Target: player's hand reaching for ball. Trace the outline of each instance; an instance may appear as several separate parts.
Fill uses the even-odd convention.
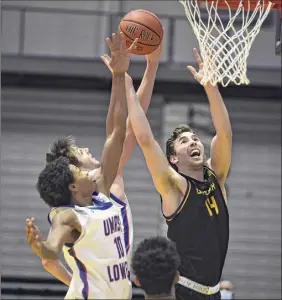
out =
[[[26,221],[26,234],[27,240],[30,246],[34,253],[40,257],[41,257],[41,247],[42,245],[40,231],[38,227],[37,227],[34,222],[36,220],[32,217],[33,218],[27,218]]]
[[[161,58],[163,49],[163,43],[164,39],[162,39],[161,43],[158,48],[151,53],[146,55],[145,56],[145,57],[148,63],[149,62],[159,62]],[[163,26],[163,30],[164,32],[164,28]]]
[[[109,55],[104,54],[101,58],[107,66],[112,73],[126,73],[129,67],[130,60],[131,50],[136,49],[138,40],[136,38],[129,48],[126,48],[126,42],[123,38],[123,34],[124,33],[120,32],[119,36],[119,40],[114,32],[112,35],[112,40],[106,37],[106,41],[108,45],[110,51],[111,57],[107,56]]]
[[[198,82],[202,84],[202,80],[204,76],[204,65],[201,57],[197,49],[195,47],[193,50],[194,56],[199,68],[198,72],[196,71],[194,67],[190,66],[190,65],[186,67],[191,71],[191,72],[194,77]]]

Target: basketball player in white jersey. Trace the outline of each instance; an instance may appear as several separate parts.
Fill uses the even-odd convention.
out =
[[[37,183],[37,189],[41,197],[52,209],[49,216],[52,225],[46,241],[35,239],[33,235],[29,235],[29,243],[39,257],[48,260],[56,260],[62,250],[68,264],[72,271],[72,279],[65,299],[131,299],[131,283],[128,270],[128,263],[123,235],[123,227],[119,212],[111,202],[105,202],[98,205],[93,204],[91,194],[97,189],[97,183],[92,180],[87,171],[82,171],[73,165],[69,164],[69,160],[63,156],[47,165],[40,174]],[[107,187],[105,183],[105,196],[107,193]]]
[[[122,221],[124,225],[124,239],[126,243],[126,249],[130,261],[131,255],[131,247],[133,240],[133,231],[131,211],[124,190],[123,176],[122,172],[125,164],[129,158],[133,150],[136,140],[129,122],[127,122],[126,136],[116,178],[110,189],[110,200],[116,205],[121,208]],[[54,143],[50,153],[47,153],[47,163],[61,156],[65,156],[69,158],[71,162],[82,170],[87,170],[96,175],[100,167],[100,163],[90,155],[88,148],[78,148],[72,139],[71,138],[61,139]],[[162,45],[154,52],[146,56],[147,66],[140,86],[137,92],[137,96],[144,111],[147,111],[151,98],[152,92],[159,63],[162,52]],[[71,280],[71,275],[59,260],[49,261],[43,259],[42,262],[44,269],[68,286]],[[113,80],[111,99],[106,122],[106,126],[107,138],[113,132],[113,117],[116,106],[115,106],[117,97],[118,99],[117,88]],[[40,233],[34,222],[34,218],[27,219],[27,232],[32,230],[36,237],[40,237]],[[114,77],[111,58],[105,55],[102,58]],[[98,201],[105,197],[96,191],[93,195],[93,200]],[[110,44],[110,50],[112,54],[114,50]]]

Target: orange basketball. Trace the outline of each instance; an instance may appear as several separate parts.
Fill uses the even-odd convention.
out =
[[[122,31],[124,34],[124,38],[128,47],[132,44],[132,42],[137,38],[139,39],[136,50],[131,51],[135,54],[140,55],[145,55],[150,53],[157,49],[161,42],[163,37],[163,28],[161,23],[158,17],[153,13],[149,11],[143,10],[134,10],[125,15],[121,21],[119,25],[119,31]]]

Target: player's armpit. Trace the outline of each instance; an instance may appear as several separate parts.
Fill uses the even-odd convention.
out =
[[[210,167],[215,173],[217,177],[219,184],[223,186],[226,180],[229,170],[231,164],[232,146],[232,134],[224,136],[218,136],[216,135],[213,139],[211,143],[211,148],[210,153],[211,157],[208,161],[208,163]]]
[[[48,260],[57,260],[60,253],[64,244],[70,242],[74,242],[71,234],[73,230],[77,230],[77,231],[81,232],[81,226],[77,217],[75,213],[71,209],[67,209],[56,214],[52,220],[52,229],[49,233],[46,241],[42,241],[41,252],[41,258]]]

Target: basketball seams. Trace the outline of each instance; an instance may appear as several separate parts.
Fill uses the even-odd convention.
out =
[[[138,44],[145,45],[143,46],[150,47],[155,47],[159,46],[159,44],[155,45],[145,44],[141,42],[138,41]],[[121,30],[125,36],[129,38],[132,42],[135,40],[133,39],[124,32]]]

